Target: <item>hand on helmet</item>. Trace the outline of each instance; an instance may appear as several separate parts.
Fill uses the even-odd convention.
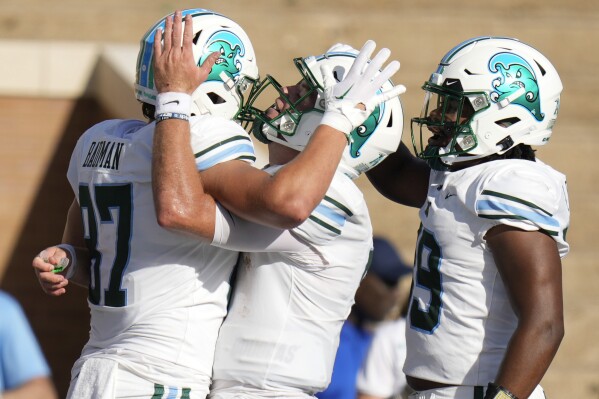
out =
[[[155,86],[158,93],[169,92],[177,92],[186,93],[191,95],[198,86],[205,81],[219,56],[217,52],[210,55],[199,68],[196,64],[193,53],[193,22],[190,15],[185,15],[185,26],[183,31],[182,24],[182,11],[177,11],[174,16],[166,18],[164,34],[159,28],[156,32],[154,43],[154,57],[153,61]]]
[[[378,93],[385,82],[400,69],[400,61],[393,60],[381,71],[381,67],[390,55],[390,51],[385,48],[379,51],[375,57],[368,63],[370,57],[376,45],[373,41],[368,40],[363,46],[347,74],[340,83],[335,80],[332,69],[327,64],[320,67],[323,76],[325,107],[325,112],[321,122],[342,132],[348,136],[352,131],[363,123],[378,105],[405,92],[406,88],[402,85],[398,85],[389,90]]]

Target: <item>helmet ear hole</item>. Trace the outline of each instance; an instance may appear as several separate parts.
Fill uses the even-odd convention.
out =
[[[341,78],[343,77],[339,76],[339,72],[340,72],[338,68],[336,68],[335,70],[334,68],[333,75],[334,77],[337,82],[339,82],[343,79]]]
[[[215,92],[210,92],[208,93],[207,94],[208,98],[212,101],[213,104],[221,104],[226,102],[226,100]]]
[[[387,125],[387,128],[391,128],[393,125],[393,118],[394,114],[392,110],[390,113],[390,114]]]
[[[500,120],[495,121],[495,125],[496,124],[501,127],[506,128],[511,126],[519,122],[520,122],[520,118],[516,117],[510,117],[512,118],[507,118]]]
[[[199,30],[194,36],[193,40],[192,40],[195,45],[197,45],[200,35],[201,37],[202,30]]]
[[[542,76],[545,76],[546,72],[545,70],[540,63],[536,60],[535,61],[535,62],[539,68],[539,69],[541,72]]]

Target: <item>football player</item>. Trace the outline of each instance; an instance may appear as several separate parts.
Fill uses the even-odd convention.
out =
[[[447,53],[424,86],[425,100],[420,117],[412,118],[412,139],[418,159],[403,146],[367,174],[375,187],[388,198],[399,203],[420,208],[421,225],[417,239],[413,289],[407,321],[407,357],[404,368],[409,385],[417,391],[410,398],[545,398],[540,383],[558,349],[564,333],[561,266],[561,259],[569,250],[566,235],[569,223],[569,209],[565,176],[539,160],[531,146],[540,146],[549,142],[559,109],[562,83],[553,65],[539,51],[515,39],[495,37],[477,37],[459,44]]]
[[[244,251],[239,264],[229,311],[219,333],[216,349],[211,398],[312,397],[327,386],[330,379],[341,328],[353,304],[355,292],[367,267],[372,246],[372,227],[363,195],[352,180],[379,162],[400,143],[402,127],[401,103],[396,95],[404,90],[387,80],[400,66],[394,61],[379,72],[390,52],[383,49],[369,62],[375,43],[368,42],[360,52],[346,45],[335,45],[324,55],[295,59],[302,80],[297,85],[281,87],[272,76],[267,76],[250,96],[242,118],[253,121],[252,133],[269,146],[269,164],[265,170],[253,169],[240,162],[217,165],[199,174],[190,147],[189,122],[175,118],[160,122],[156,130],[154,152],[155,186],[158,218],[164,226],[193,233],[212,241],[213,245]],[[192,93],[200,78],[192,61],[188,69],[175,62],[170,70],[166,53],[176,58],[178,49],[170,49],[165,43],[164,58],[158,57],[156,71],[168,71],[169,90],[180,93],[166,95],[183,99]],[[325,190],[311,198],[320,198],[287,222],[278,225],[266,213],[272,207],[295,208],[316,188]],[[214,205],[214,222],[199,218],[203,207],[196,199],[206,192],[212,194],[226,209]],[[268,99],[266,111],[258,105],[265,95]],[[277,98],[268,97],[273,87]],[[275,226],[263,226],[247,220]]]
[[[208,394],[217,333],[226,312],[230,278],[239,255],[235,252],[213,247],[192,237],[162,228],[156,220],[151,182],[152,143],[156,124],[156,94],[152,61],[156,32],[172,21],[168,16],[155,23],[142,38],[137,64],[135,93],[149,122],[134,120],[108,120],[93,126],[81,136],[73,152],[67,175],[76,197],[70,209],[61,247],[48,248],[33,260],[33,265],[45,291],[56,296],[64,294],[69,280],[89,284],[88,301],[91,313],[90,337],[72,371],[68,398],[148,398],[152,397],[203,398]],[[227,17],[205,9],[190,9],[182,12],[188,21],[194,21],[196,46],[200,49],[209,48],[208,53],[197,52],[195,60],[203,75],[208,75],[219,56],[229,64],[221,69],[223,80],[214,79],[199,88],[189,106],[204,116],[193,121],[193,149],[198,154],[198,167],[205,168],[224,162],[251,162],[255,159],[254,149],[247,133],[233,119],[241,107],[245,88],[258,78],[258,69],[252,44],[242,27]],[[53,274],[54,269],[66,255],[71,263],[62,274]],[[220,53],[213,52],[225,42],[231,46]]]

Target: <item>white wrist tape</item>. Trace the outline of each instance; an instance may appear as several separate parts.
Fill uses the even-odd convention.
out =
[[[159,93],[156,97],[155,116],[163,114],[180,114],[189,117],[191,110],[192,97],[188,94],[179,92],[165,92],[163,93]]]
[[[321,124],[327,125],[335,129],[340,131],[345,134],[349,143],[351,135],[350,135],[354,128],[350,120],[346,116],[339,112],[325,111],[320,123]]]
[[[70,279],[74,275],[77,261],[76,250],[72,245],[68,244],[60,244],[56,246],[62,249],[69,254],[70,260],[71,258],[70,267],[65,274],[65,278]],[[66,259],[66,264],[62,267],[61,271],[68,267],[69,263],[68,259],[64,258],[62,260]],[[61,265],[63,262],[61,259]]]

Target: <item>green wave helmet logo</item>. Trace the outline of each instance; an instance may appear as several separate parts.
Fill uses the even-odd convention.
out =
[[[242,40],[231,31],[216,31],[209,39],[205,47],[204,54],[197,65],[201,65],[208,56],[214,52],[219,52],[220,56],[214,65],[206,81],[222,81],[220,75],[223,71],[231,78],[235,78],[239,74],[242,67],[242,63],[240,59],[244,57],[246,52]]]
[[[545,115],[541,112],[538,83],[531,66],[521,57],[512,53],[498,53],[491,58],[489,62],[489,68],[491,72],[500,73],[501,76],[493,80],[492,84],[495,91],[491,92],[491,100],[495,102],[500,101],[520,88],[524,88],[525,94],[512,101],[511,104],[517,104],[524,107],[539,121],[543,120]]]
[[[359,157],[361,155],[360,150],[368,140],[375,130],[379,123],[382,112],[380,106],[377,106],[364,122],[350,133],[352,139],[349,150],[352,157],[355,158]]]

